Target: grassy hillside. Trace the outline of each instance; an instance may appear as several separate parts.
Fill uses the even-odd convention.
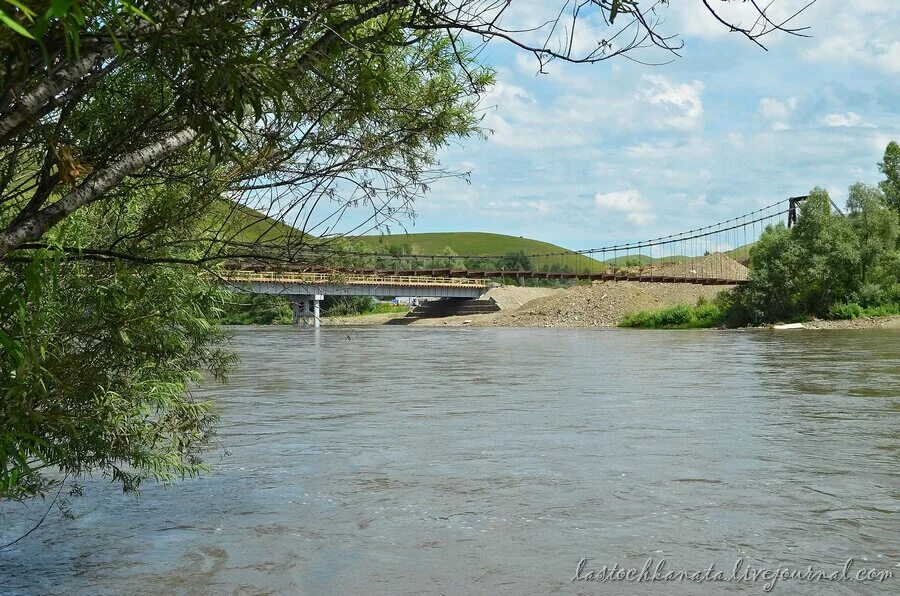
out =
[[[530,239],[489,233],[467,232],[399,234],[392,235],[347,237],[347,241],[363,245],[373,252],[391,252],[391,247],[402,247],[403,254],[439,255],[449,248],[456,254],[461,256],[504,255],[513,251],[521,250],[528,254],[565,253],[547,257],[537,257],[534,262],[536,267],[557,264],[571,271],[597,270],[599,263],[585,256],[573,253],[557,245]],[[248,207],[222,201],[210,218],[208,233],[233,242],[260,242],[272,246],[282,245],[290,235],[295,242],[299,233],[290,226],[266,216]]]
[[[365,245],[374,252],[390,253],[392,249],[402,248],[403,254],[440,255],[448,248],[459,256],[501,256],[514,251],[523,251],[528,255],[559,253],[553,256],[535,258],[534,263],[537,268],[555,265],[564,267],[570,271],[598,270],[600,260],[577,254],[557,245],[528,238],[481,232],[447,232],[443,233],[422,233],[348,237],[348,241]],[[276,246],[283,243],[290,234],[296,241],[299,233],[287,224],[273,220],[250,208],[239,205],[235,207],[223,201],[215,222],[217,226],[227,217],[225,229],[219,236],[239,242],[255,242],[261,239],[267,244]],[[613,259],[611,253],[607,253],[606,263],[621,266],[646,265],[651,263],[680,261],[688,258],[679,255],[654,258],[645,254],[617,254]],[[752,243],[726,252],[731,258],[743,261],[748,258]]]
[[[660,260],[644,254],[622,254],[612,258],[607,258],[604,262],[621,266],[632,266],[639,262],[642,265],[653,263]],[[668,257],[663,260],[668,261],[681,259],[683,257]]]
[[[732,250],[723,253],[734,259],[742,262],[749,259],[749,254],[750,250],[755,244],[755,242],[752,242],[745,245],[740,246]]]
[[[527,255],[554,253],[566,253],[548,257],[536,257],[535,262],[536,267],[555,264],[568,267],[575,272],[598,267],[599,262],[586,256],[574,253],[560,246],[527,238],[480,232],[451,232],[447,233],[422,233],[356,237],[349,240],[367,244],[376,252],[388,252],[391,246],[400,247],[407,247],[411,254],[440,255],[447,247],[460,256],[501,256],[513,251],[523,250]]]
[[[277,246],[284,244],[289,237],[295,242],[299,237],[300,233],[289,225],[275,220],[248,207],[223,200],[215,205],[207,226],[207,234],[215,234],[217,238],[231,242],[260,243]]]
[[[669,255],[662,257],[654,257],[644,254],[639,255],[635,254],[629,255],[619,255],[615,259],[610,258],[605,261],[623,266],[630,263],[634,263],[639,260],[642,265],[663,262],[680,262],[691,258],[683,255]],[[750,243],[722,253],[733,259],[743,262],[749,258],[749,251],[755,243]]]

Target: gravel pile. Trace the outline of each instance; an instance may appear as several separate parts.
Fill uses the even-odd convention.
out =
[[[566,291],[558,288],[527,287],[509,286],[501,286],[489,289],[481,299],[493,299],[502,310],[514,310],[535,299]]]
[[[676,283],[620,282],[596,282],[591,286],[576,286],[567,290],[558,290],[549,295],[532,300],[516,310],[508,310],[488,315],[478,315],[470,317],[452,317],[414,323],[436,326],[447,325],[542,327],[610,327],[618,325],[625,315],[643,310],[686,304],[695,304],[700,297],[711,300],[728,286],[707,286]]]
[[[652,271],[645,269],[643,275],[651,274],[663,276],[696,277],[742,280],[747,280],[749,269],[735,260],[721,253],[715,253],[680,262],[669,263],[653,268]]]

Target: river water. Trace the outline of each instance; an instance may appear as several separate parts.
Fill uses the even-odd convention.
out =
[[[85,481],[87,495],[72,501],[73,520],[52,514],[38,531],[0,554],[0,592],[16,594],[295,594],[634,593],[639,594],[762,593],[764,581],[600,583],[572,579],[606,566],[641,567],[650,559],[667,571],[728,570],[742,559],[742,569],[814,569],[832,574],[853,557],[852,570],[892,571],[895,578],[878,582],[781,580],[775,593],[900,593],[900,331],[662,331],[476,328],[381,328],[349,329],[248,328],[236,330],[233,346],[243,359],[226,387],[206,386],[198,393],[217,400],[221,413],[220,447],[208,457],[215,473],[166,488],[148,486],[141,498],[125,496],[100,480]],[[4,509],[0,538],[15,537],[44,513],[44,503]]]

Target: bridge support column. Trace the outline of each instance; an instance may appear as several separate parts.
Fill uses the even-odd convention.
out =
[[[293,325],[300,325],[318,327],[320,326],[320,301],[324,299],[324,295],[291,295],[289,298],[291,302],[292,312],[292,321]]]

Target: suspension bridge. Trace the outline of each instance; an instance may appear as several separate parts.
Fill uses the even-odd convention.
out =
[[[243,291],[289,296],[294,307],[294,320],[319,326],[319,302],[326,295],[399,296],[474,299],[486,292],[489,279],[561,279],[658,283],[682,283],[729,286],[745,283],[748,278],[747,264],[749,249],[767,227],[779,223],[791,226],[797,222],[799,204],[807,197],[791,197],[734,218],[684,232],[643,241],[582,250],[524,255],[519,255],[517,268],[504,268],[503,263],[510,255],[401,255],[373,252],[342,252],[320,247],[310,257],[275,268],[253,263],[235,262],[227,264],[222,280]],[[472,267],[471,263],[495,265],[491,267]]]

